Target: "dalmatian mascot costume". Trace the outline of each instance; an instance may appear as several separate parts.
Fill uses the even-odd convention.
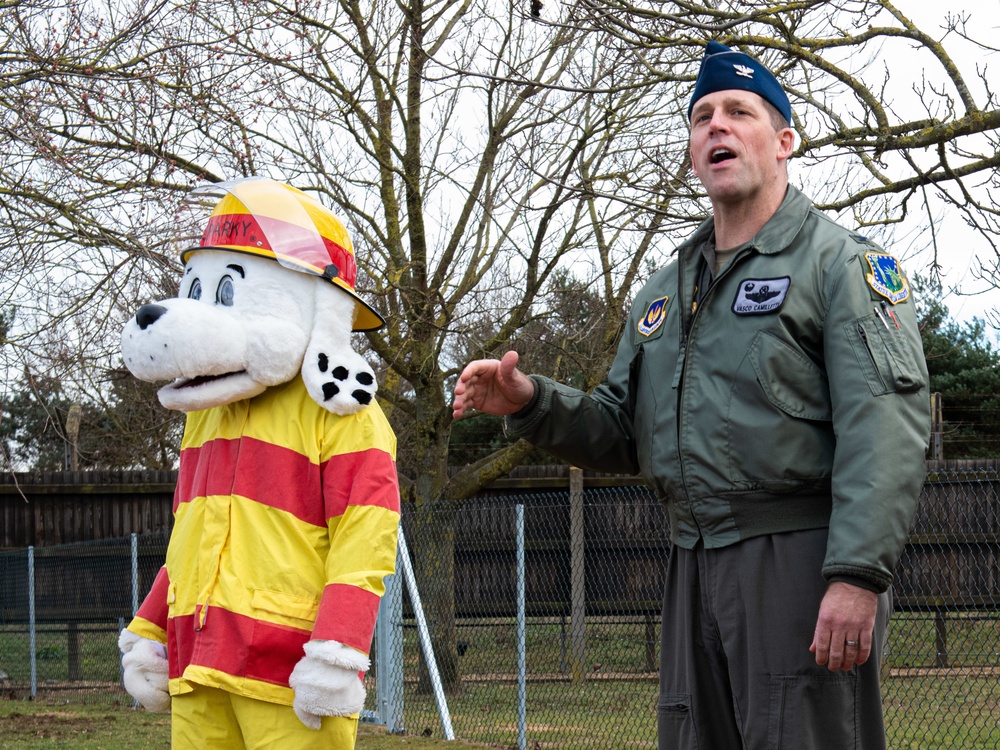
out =
[[[187,412],[166,562],[138,612],[119,638],[126,690],[150,711],[171,711],[172,748],[353,749],[365,691],[362,684],[385,575],[394,571],[399,513],[394,436],[376,400],[373,370],[351,347],[350,332],[378,329],[385,321],[355,294],[355,256],[345,228],[325,207],[301,191],[273,181],[253,178],[194,189],[179,210],[182,243],[178,248],[184,269],[178,297],[142,306],[121,334],[124,360],[131,373],[145,381],[171,381],[158,392],[163,406]]]

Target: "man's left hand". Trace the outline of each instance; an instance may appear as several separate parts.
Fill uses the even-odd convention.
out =
[[[843,582],[833,582],[828,587],[821,604],[813,640],[809,650],[815,653],[817,665],[826,665],[830,671],[846,671],[867,661],[871,653],[873,632],[877,609],[878,595],[871,591]]]

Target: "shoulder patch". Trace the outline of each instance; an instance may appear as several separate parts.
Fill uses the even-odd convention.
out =
[[[669,300],[669,296],[664,296],[651,301],[646,309],[645,313],[638,323],[638,331],[643,335],[648,337],[658,329],[663,323],[666,317],[666,310]]]
[[[790,276],[767,279],[744,279],[740,282],[736,297],[732,305],[732,311],[738,315],[753,315],[770,313],[780,308],[783,304],[790,285]]]
[[[894,305],[907,299],[910,291],[908,283],[903,276],[898,260],[889,254],[873,252],[869,252],[864,255],[871,270],[865,277],[868,284],[876,293],[890,301]]]

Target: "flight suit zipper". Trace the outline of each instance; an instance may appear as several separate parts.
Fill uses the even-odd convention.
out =
[[[881,382],[884,390],[886,386],[878,365],[875,355],[873,351],[866,331],[860,320],[857,325],[857,331],[871,362],[872,366],[874,372]]]
[[[696,265],[698,272],[698,280],[692,290],[690,306],[683,303],[685,299],[684,267],[679,258],[678,277],[678,300],[682,301],[681,310],[680,340],[678,352],[678,360],[672,384],[672,388],[676,391],[676,441],[681,485],[685,490],[684,496],[688,496],[681,436],[683,421],[685,417],[683,406],[683,385],[685,377],[686,359],[686,349],[695,325],[700,310],[707,305],[714,290],[718,285],[752,250],[752,244],[739,251],[723,270],[713,277],[710,273],[705,272],[703,265],[708,263],[702,257]],[[694,513],[693,508],[689,508],[689,514],[701,536],[700,524]],[[699,294],[699,284],[704,283],[707,278],[708,282],[703,293]]]

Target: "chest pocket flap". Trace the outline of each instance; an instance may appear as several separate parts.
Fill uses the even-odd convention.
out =
[[[827,376],[814,362],[791,346],[773,335],[762,331],[758,333],[751,347],[750,356],[758,381],[771,404],[793,417],[812,420],[829,421],[832,417]]]

